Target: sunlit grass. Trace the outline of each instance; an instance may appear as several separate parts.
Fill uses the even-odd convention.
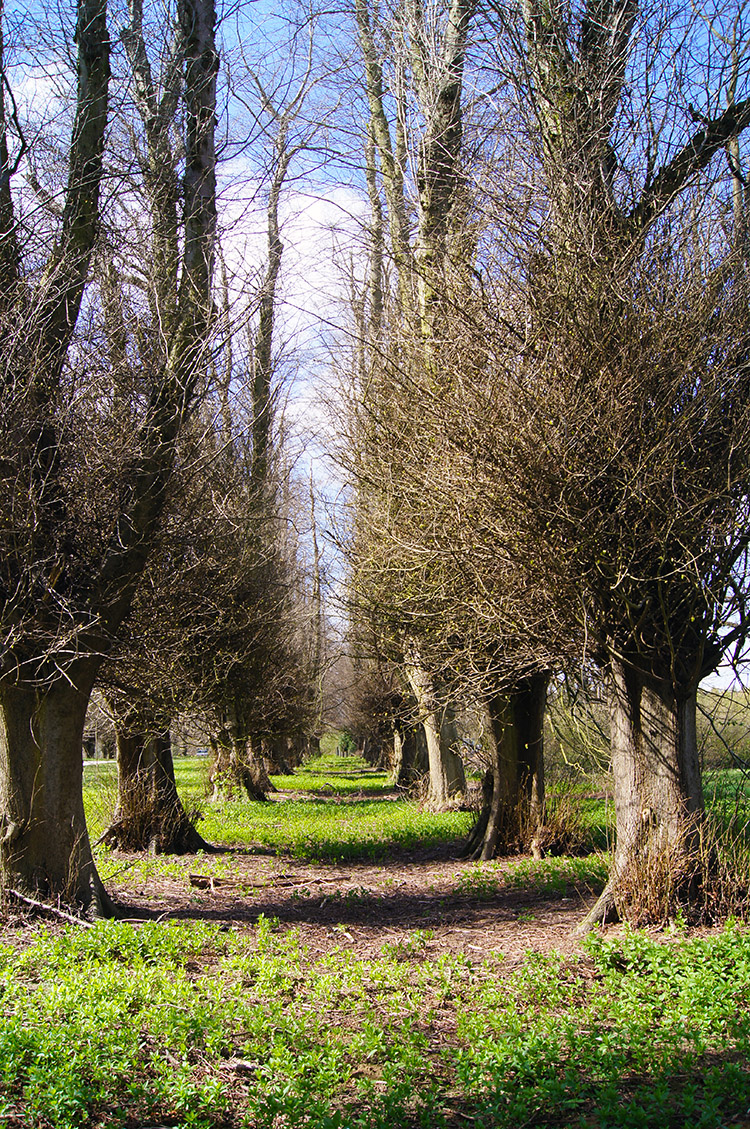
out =
[[[202,811],[201,832],[208,841],[235,847],[258,847],[288,853],[298,858],[327,860],[377,858],[394,849],[414,848],[458,840],[468,834],[474,817],[469,812],[431,813],[423,811],[417,802],[394,796],[385,773],[374,772],[360,757],[339,757],[329,754],[298,768],[293,775],[273,778],[280,792],[309,792],[312,797],[255,803],[241,799],[213,805],[207,797],[209,762],[204,758],[175,758],[175,770],[179,791],[188,809]],[[613,806],[606,789],[592,781],[589,785],[552,782],[549,790],[551,811],[560,798],[572,805],[592,850],[606,850],[612,842]],[[92,840],[98,838],[109,824],[116,799],[116,767],[113,761],[87,766],[84,773],[84,798]],[[750,801],[750,780],[739,769],[706,774],[705,789],[709,809],[728,818],[747,812]]]
[[[373,1129],[478,1125],[488,1129],[516,1129],[520,1125],[716,1129],[741,1122],[750,1103],[750,937],[735,924],[713,937],[660,943],[633,932],[610,942],[593,937],[584,958],[530,955],[522,965],[507,969],[501,951],[478,963],[464,953],[432,958],[430,930],[417,930],[383,946],[380,958],[364,962],[336,945],[323,959],[311,960],[297,931],[282,931],[263,918],[250,933],[227,933],[206,925],[107,923],[48,936],[42,932],[24,950],[0,949],[0,981],[5,1019],[0,1031],[0,1118],[13,1124],[73,1129],[147,1123],[199,1127]]]
[[[361,764],[354,758],[335,758],[355,774],[348,778],[331,778],[331,786],[323,789],[328,777],[309,777],[320,786],[319,798],[274,800],[255,802],[242,798],[212,804],[207,795],[207,762],[179,757],[174,764],[179,791],[187,807],[201,810],[199,829],[204,839],[217,845],[264,849],[306,860],[330,861],[380,859],[395,850],[406,850],[460,841],[469,833],[474,817],[468,812],[429,813],[416,802],[402,799],[349,799],[351,792],[361,793],[364,779],[375,794],[386,794],[386,776],[381,773],[360,777]],[[96,841],[110,821],[116,797],[116,769],[112,763],[86,769],[84,797],[91,836]],[[302,791],[305,772],[286,778]]]
[[[204,838],[231,846],[254,845],[289,854],[297,858],[329,861],[379,858],[394,849],[413,849],[459,839],[468,834],[474,817],[467,812],[430,813],[422,810],[417,803],[406,801],[357,800],[338,803],[322,799],[261,803],[238,800],[215,806],[206,805],[200,829]]]
[[[550,857],[539,860],[525,858],[472,863],[455,875],[455,891],[463,895],[484,899],[495,898],[504,888],[524,889],[548,896],[565,896],[575,889],[587,888],[593,892],[600,892],[606,881],[610,863],[609,856],[598,852],[581,858],[559,857]]]

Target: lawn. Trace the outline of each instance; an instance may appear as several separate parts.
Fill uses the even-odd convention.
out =
[[[212,1127],[228,1129],[465,1127],[746,1127],[750,1121],[750,933],[740,921],[692,932],[676,921],[661,933],[609,928],[580,941],[571,931],[605,879],[607,856],[473,863],[458,856],[471,814],[431,815],[392,795],[384,779],[352,759],[328,757],[276,785],[293,797],[256,805],[238,801],[215,809],[205,802],[205,761],[177,761],[178,782],[188,805],[204,804],[203,835],[228,847],[218,854],[166,859],[97,853],[101,874],[137,919],[73,926],[10,918],[0,937],[0,1126],[21,1127]],[[86,768],[86,801],[92,828],[103,827],[114,793],[113,765]],[[587,824],[604,827],[605,801],[590,797]],[[738,781],[727,776],[719,789],[722,802],[735,794]]]

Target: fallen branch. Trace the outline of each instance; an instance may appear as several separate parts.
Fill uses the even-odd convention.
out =
[[[52,916],[86,928],[92,928],[92,923],[78,916],[66,912],[56,907],[39,901],[21,893],[13,888],[8,890],[9,895],[17,901],[38,911],[52,915]]]
[[[343,880],[339,877],[327,878],[312,877],[306,880],[298,879],[289,880],[284,876],[264,882],[248,882],[241,879],[221,878],[191,873],[188,878],[191,886],[204,889],[209,889],[213,892],[219,887],[231,889],[251,889],[266,890],[282,888],[308,887],[312,885],[332,884],[337,886]]]

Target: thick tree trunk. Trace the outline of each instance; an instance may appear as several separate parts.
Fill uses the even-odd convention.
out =
[[[304,749],[300,745],[298,757],[296,763],[300,765],[306,756],[311,759],[320,756],[321,752],[320,739],[317,735],[307,738],[304,744]]]
[[[669,678],[650,679],[614,657],[610,661],[611,717],[611,745],[616,817],[616,847],[612,871],[605,890],[583,924],[583,928],[633,914],[640,920],[665,918],[681,904],[688,904],[704,878],[699,849],[700,825],[704,809],[696,731],[696,692],[694,688],[677,695]]]
[[[295,750],[294,739],[287,736],[277,736],[262,740],[262,751],[264,766],[267,774],[290,775],[294,774]]]
[[[211,846],[203,840],[184,808],[176,787],[169,731],[153,734],[118,728],[117,733],[118,801],[112,824],[101,840],[111,847],[129,851],[148,850],[155,854],[183,854],[211,850]]]
[[[394,746],[391,779],[393,786],[409,793],[417,791],[429,770],[426,742],[423,727],[401,724],[394,729]]]
[[[441,706],[430,674],[424,668],[412,662],[407,668],[407,676],[418,705],[427,745],[429,769],[429,784],[426,805],[432,811],[447,810],[465,801],[466,793],[466,779],[462,761],[457,752],[457,735],[452,711],[447,707]]]
[[[238,745],[239,756],[238,760],[241,782],[249,798],[253,800],[266,800],[269,792],[278,791],[270,779],[263,755],[261,743],[251,737]]]
[[[212,798],[214,802],[235,799],[244,790],[250,800],[265,801],[269,791],[276,791],[267,773],[261,751],[252,740],[244,736],[236,718],[231,718],[212,742],[214,753],[214,763],[211,774]]]
[[[467,845],[466,854],[482,859],[491,859],[499,852],[529,848],[535,857],[541,857],[540,834],[544,819],[544,777],[543,732],[548,676],[540,673],[524,680],[512,691],[496,696],[487,704],[492,733],[491,750],[492,761],[483,788],[483,805],[479,821]]]
[[[82,794],[82,739],[89,694],[64,679],[40,689],[5,685],[0,691],[2,722],[0,729],[0,855],[5,885],[41,899],[59,899],[100,916],[114,916],[114,906],[105,891],[94,864],[84,813]]]

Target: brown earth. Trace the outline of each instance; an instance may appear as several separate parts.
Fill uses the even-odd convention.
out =
[[[229,848],[216,855],[187,856],[170,860],[170,870],[179,869],[179,876],[127,877],[136,856],[121,855],[120,877],[107,883],[124,919],[136,924],[148,920],[196,920],[214,922],[234,931],[252,930],[260,915],[278,919],[282,926],[296,927],[312,959],[336,947],[347,946],[358,958],[373,959],[385,952],[408,955],[415,933],[425,957],[461,952],[474,963],[491,953],[503,953],[508,970],[523,961],[528,952],[579,953],[582,939],[575,931],[596,895],[587,888],[569,888],[564,896],[499,884],[498,890],[467,891],[461,877],[475,873],[473,865],[447,849],[403,853],[378,864],[326,864],[305,862],[256,849]],[[47,927],[70,927],[67,921],[11,902],[1,933],[23,943],[22,934],[42,917]],[[615,934],[619,927],[609,927],[608,933]]]
[[[218,921],[234,927],[253,924],[261,913],[298,929],[312,956],[345,943],[360,957],[368,959],[379,956],[384,946],[403,945],[416,930],[424,931],[429,956],[461,951],[480,960],[491,951],[501,951],[510,959],[520,959],[527,950],[577,950],[580,940],[572,935],[593,895],[581,892],[564,898],[550,898],[525,890],[506,890],[483,898],[456,892],[457,877],[471,865],[432,851],[392,860],[384,865],[321,866],[295,860],[237,853],[232,879],[203,880],[199,858],[191,864],[192,884],[163,880],[143,891],[114,890],[135,915]]]

